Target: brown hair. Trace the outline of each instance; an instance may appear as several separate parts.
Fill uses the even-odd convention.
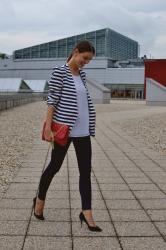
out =
[[[87,40],[83,40],[79,42],[78,42],[73,49],[71,53],[67,59],[67,62],[70,60],[73,55],[74,50],[77,49],[78,49],[79,53],[88,52],[93,52],[91,53],[95,54],[95,49],[93,45]]]

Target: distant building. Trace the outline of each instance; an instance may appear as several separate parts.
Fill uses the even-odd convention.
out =
[[[97,30],[90,32],[77,35],[49,42],[21,49],[14,51],[13,55],[13,59],[28,59],[51,58],[67,58],[71,52],[76,43],[82,40],[87,40],[91,42],[95,48],[96,52],[96,57],[107,57],[114,60],[120,60],[133,59],[138,58],[139,54],[139,47],[138,43],[132,39],[121,34],[109,28],[104,28],[106,29]]]

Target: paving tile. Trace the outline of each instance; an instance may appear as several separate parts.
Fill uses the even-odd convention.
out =
[[[160,236],[159,232],[156,229],[154,225],[150,222],[114,222],[115,227],[119,236]]]
[[[19,209],[5,208],[1,208],[0,211],[0,221],[5,221],[12,220],[16,221],[25,220],[29,220],[31,212],[31,209]]]
[[[166,183],[158,183],[158,185],[162,190],[166,191]]]
[[[79,185],[79,177],[69,177],[69,183],[72,184],[70,183],[75,184]],[[96,179],[91,177],[91,183],[94,184],[92,183],[96,184]],[[68,183],[68,181],[66,178],[66,183]],[[59,182],[61,182],[60,179]]]
[[[69,184],[70,188],[70,192],[71,191],[75,190],[73,191],[79,191],[79,187],[78,183],[71,183]],[[92,189],[94,191],[99,191],[99,188],[97,184],[93,183],[91,183]]]
[[[11,183],[8,189],[8,192],[16,191],[15,192],[22,190],[30,191],[37,190],[38,188],[38,183],[30,183],[32,184],[28,183]]]
[[[149,217],[148,217],[144,211],[145,210],[125,210],[121,209],[123,210],[109,210],[113,221],[150,221]]]
[[[95,166],[93,166],[93,169],[95,173],[95,177],[96,176],[104,174],[103,178],[104,177],[108,177],[108,175],[112,176],[113,177],[118,177],[120,176],[117,170],[115,170],[115,168],[111,166],[107,167],[109,166],[102,166],[102,168],[98,166],[98,162],[95,162]]]
[[[129,187],[125,184],[124,183],[122,184],[118,183],[120,184],[109,184],[111,183],[104,184],[100,183],[100,188],[102,191],[106,190],[104,191],[111,190],[129,190]]]
[[[146,199],[157,198],[155,199],[159,198],[164,199],[166,198],[166,195],[162,192],[160,190],[156,191],[155,190],[151,191],[144,190],[142,191],[133,191],[137,198],[140,199]]]
[[[138,166],[142,168],[143,167],[148,168],[146,169],[154,168],[158,171],[161,171],[158,169],[162,169],[158,167],[152,160],[148,159],[143,159],[145,160],[139,159],[135,159],[134,161]]]
[[[16,191],[15,190],[11,190],[6,193],[5,192],[4,198],[21,198],[25,199],[28,198],[30,199],[31,197],[35,197],[36,193],[36,190],[30,190],[26,191],[28,190],[22,190],[20,189]]]
[[[163,209],[154,210],[156,209],[150,209],[146,210],[149,215],[150,215],[151,219],[151,220],[156,221],[165,221],[166,223],[166,209],[162,210]]]
[[[34,162],[30,162],[26,161],[28,162],[22,162],[21,165],[21,169],[24,170],[25,168],[25,170],[29,169],[29,171],[32,170],[30,171],[35,171],[40,169],[40,171],[42,171],[44,164],[42,163],[41,165],[41,161],[37,162],[36,161],[34,165]]]
[[[124,177],[142,177],[140,178],[145,177],[146,177],[144,173],[139,171],[121,171],[121,175]]]
[[[86,249],[95,250],[119,250],[121,249],[118,241],[116,237],[92,237],[88,236],[90,237],[75,237],[73,238],[74,246],[73,250],[88,250]]]
[[[42,174],[43,166],[41,166],[41,164],[38,166],[33,167],[35,168],[31,167],[27,166],[29,167],[22,167],[21,165],[21,169],[20,167],[18,174],[22,174],[23,173],[28,174],[31,173],[31,174],[35,173],[33,174],[38,173]]]
[[[158,171],[160,172],[157,171],[155,172],[149,172],[148,175],[149,176],[152,178],[153,177],[166,177],[166,172],[164,171]]]
[[[67,190],[48,190],[47,194],[47,198],[50,199],[52,198],[57,199],[67,199],[65,200],[69,199],[69,191]]]
[[[78,191],[70,191],[70,195],[71,199],[80,199],[81,195],[80,197],[80,192]],[[92,190],[92,198],[95,199],[100,199],[101,201],[102,197],[99,191]]]
[[[112,222],[97,222],[96,225],[100,227],[103,230],[100,232],[94,232],[89,230],[88,227],[85,222],[82,223],[82,227],[81,228],[81,223],[79,222],[72,222],[72,228],[73,236],[93,236],[95,233],[95,236],[115,236],[115,232],[112,224],[110,223]]]
[[[39,177],[17,177],[16,175],[16,177],[12,179],[11,183],[39,183]]]
[[[31,199],[24,199],[10,198],[6,199],[4,198],[0,200],[0,209],[3,208],[7,208],[11,209],[11,208],[13,209],[18,208],[23,209],[21,208],[27,209],[32,208],[33,204],[33,198]]]
[[[123,179],[118,177],[117,178],[115,177],[116,178],[106,177],[108,178],[104,177],[106,178],[98,177],[97,179],[99,183],[99,184],[104,183],[108,183],[112,184],[117,183],[115,184],[120,183],[125,183]]]
[[[148,199],[150,200],[146,199],[148,200],[144,199],[140,199],[140,201],[142,205],[145,209],[166,209],[166,200],[164,199]]]
[[[103,196],[105,200],[110,199],[133,199],[135,198],[131,191],[126,191],[122,190],[118,191],[120,190],[116,190],[112,191],[102,191]]]
[[[0,246],[2,250],[21,250],[23,245],[24,240],[24,236],[0,236]]]
[[[71,232],[70,231],[70,223],[68,222],[55,222],[37,221],[38,222],[32,221],[30,224],[27,234],[29,236],[48,236],[70,236]]]
[[[116,165],[116,169],[121,172],[124,171],[122,172],[128,171],[126,172],[133,171],[137,171],[138,169],[134,164],[134,163],[127,164],[125,167],[123,164],[119,165],[117,165],[114,163]]]
[[[45,205],[45,209],[48,208],[63,208],[65,209],[70,207],[69,200],[70,199],[61,199],[63,198],[56,199],[52,198],[50,199],[46,198]]]
[[[95,176],[98,178],[102,178],[106,177],[106,179],[109,175],[112,179],[112,177],[118,178],[121,178],[120,174],[116,171],[116,173],[114,170],[114,172],[110,170],[108,171],[107,171],[103,169],[101,170],[103,171],[95,171]]]
[[[60,190],[65,191],[69,191],[69,187],[68,183],[51,183],[49,187],[48,193],[50,191],[54,191],[52,190],[57,191],[55,190],[59,191]]]
[[[68,209],[64,209],[60,208],[58,209],[50,208],[52,209],[45,208],[43,212],[44,216],[46,221],[56,221],[54,222],[61,221],[70,221],[70,211],[68,207]],[[38,219],[33,215],[31,219],[33,221],[38,221]]]
[[[92,209],[106,209],[106,208],[105,204],[103,200],[92,200]],[[81,203],[81,197],[80,200],[76,199],[72,199],[70,200],[71,204],[71,208],[80,208],[80,209],[82,208]]]
[[[23,250],[62,250],[60,249],[67,250],[72,250],[72,241],[70,237],[49,237],[31,236],[27,236],[25,240],[25,242]]]
[[[120,240],[122,244],[123,250],[157,250],[165,250],[166,248],[166,243],[162,238],[158,237],[120,237]]]
[[[161,234],[166,236],[166,222],[154,222],[157,227],[161,233]]]
[[[142,167],[144,166],[139,166],[139,168],[141,168],[144,172],[148,174],[153,172],[157,172],[161,171],[162,173],[163,169],[161,169],[161,167],[154,164],[152,165],[151,163],[150,166],[146,166]]]
[[[166,159],[158,159],[157,162],[160,166],[166,168]]]
[[[133,190],[137,191],[135,190],[139,191],[144,190],[148,191],[149,189],[149,191],[152,190],[159,190],[159,189],[156,185],[152,183],[138,184],[132,183],[130,183],[128,184],[132,191]]]
[[[153,176],[155,177],[151,177],[151,178],[154,182],[161,183],[166,183],[166,176]]]
[[[40,177],[42,173],[43,172],[37,171],[32,171],[34,172],[28,171],[30,172],[26,171],[19,171],[17,175],[17,177],[33,177],[31,178],[35,177],[40,178]]]
[[[146,177],[140,177],[142,178],[138,177],[139,178],[133,177],[126,177],[125,180],[128,184],[131,183],[142,183],[143,184],[148,183],[152,183],[151,180]]]
[[[110,209],[141,209],[141,207],[138,202],[137,200],[126,200],[122,199],[120,200],[106,200],[107,207]]]
[[[0,235],[19,235],[17,236],[25,235],[27,226],[28,226],[28,221],[0,221]]]
[[[105,221],[109,222],[110,220],[110,218],[107,210],[105,209],[106,210],[102,209],[93,209],[93,217],[96,222],[99,221]],[[79,216],[79,215],[82,210],[83,209],[72,209],[71,211],[72,221],[80,221]]]

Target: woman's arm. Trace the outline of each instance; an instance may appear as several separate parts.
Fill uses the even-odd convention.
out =
[[[51,126],[53,114],[55,110],[56,109],[52,106],[48,105],[46,118],[46,122],[44,132],[44,136],[46,141],[53,141],[54,139],[53,132],[52,134]]]
[[[51,125],[53,114],[55,110],[56,109],[52,106],[48,105],[47,109],[46,120],[46,128],[51,128]]]

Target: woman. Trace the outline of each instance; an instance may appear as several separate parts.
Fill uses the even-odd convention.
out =
[[[59,171],[64,159],[71,142],[72,140],[75,150],[80,174],[79,183],[79,188],[82,204],[82,210],[79,215],[82,226],[82,221],[85,221],[90,231],[102,231],[102,229],[95,225],[92,214],[91,205],[91,157],[92,153],[90,136],[95,136],[95,129],[96,113],[87,88],[85,72],[81,68],[86,64],[88,64],[95,54],[95,50],[91,43],[85,40],[78,43],[74,48],[65,65],[55,67],[50,81],[49,82],[49,91],[47,101],[48,106],[46,124],[44,134],[46,141],[53,141],[51,126],[51,121],[53,120],[57,122],[64,123],[69,125],[69,138],[66,146],[62,146],[54,142],[54,149],[52,149],[51,160],[49,164],[43,173],[40,180],[38,194],[34,199],[34,215],[39,219],[44,220],[43,211],[47,191],[54,175]]]

